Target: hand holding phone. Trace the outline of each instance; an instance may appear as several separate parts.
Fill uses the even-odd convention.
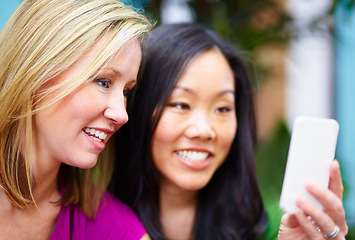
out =
[[[286,168],[280,201],[280,208],[284,211],[290,213],[294,213],[297,207],[296,204],[296,200],[298,197],[302,197],[312,202],[322,210],[322,205],[308,193],[305,187],[307,183],[314,183],[328,188],[330,165],[334,158],[339,127],[339,125],[336,120],[332,119],[318,118],[299,116],[295,121],[293,126]]]

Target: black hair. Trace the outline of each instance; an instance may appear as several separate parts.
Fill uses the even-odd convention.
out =
[[[134,209],[145,226],[152,239],[165,239],[162,230],[159,215],[159,184],[157,171],[153,164],[151,151],[152,139],[157,124],[174,88],[189,62],[202,53],[213,48],[219,49],[228,61],[233,71],[235,82],[235,101],[238,129],[227,158],[215,173],[210,181],[198,194],[198,201],[193,230],[193,239],[254,239],[256,235],[256,227],[264,212],[261,196],[258,185],[254,160],[254,149],[256,141],[256,133],[253,94],[253,90],[245,67],[235,47],[223,39],[214,32],[196,24],[184,23],[162,25],[148,34],[145,40],[146,44],[138,83],[133,98],[128,107],[130,121],[118,133],[116,141],[116,165],[111,190],[115,195]]]

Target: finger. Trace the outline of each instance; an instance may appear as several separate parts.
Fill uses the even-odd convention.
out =
[[[339,231],[339,227],[337,226],[335,226],[333,230],[330,232],[324,234],[324,238],[328,239],[341,240],[345,240],[345,238],[343,234]]]
[[[297,220],[304,232],[308,235],[310,239],[315,240],[319,239],[323,239],[323,235],[321,234],[317,228],[307,217],[305,213],[301,209],[297,209],[295,213],[295,216]]]
[[[331,164],[330,170],[330,174],[329,189],[334,192],[336,196],[337,196],[341,199],[343,199],[343,193],[344,189],[342,180],[339,162],[336,160],[334,160]]]
[[[312,221],[318,226],[323,233],[329,233],[333,231],[336,224],[334,222],[330,216],[329,216],[312,203],[301,198],[297,200],[297,205],[306,215],[311,217]]]
[[[340,231],[339,236],[340,238],[346,236],[348,232],[348,227],[345,218],[345,213],[343,217],[339,216],[341,215],[333,216],[329,213],[323,211],[316,206],[312,203],[301,198],[297,200],[297,206],[308,215],[309,219],[313,219],[312,220],[320,229],[323,233],[331,233],[334,229],[336,225],[340,227]],[[343,208],[341,210],[345,212]]]
[[[299,225],[299,224],[294,214],[289,214],[287,213],[283,215],[281,219],[281,224],[287,227],[294,228],[298,227]]]
[[[336,194],[328,189],[323,188],[319,186],[308,184],[307,189],[311,195],[313,195],[323,207],[324,211],[320,210],[314,205],[309,202],[303,201],[303,207],[307,207],[307,210],[302,208],[304,210],[318,223],[318,221],[313,214],[317,213],[321,213],[321,215],[316,215],[320,218],[325,215],[328,217],[330,217],[335,224],[341,227],[341,230],[345,230],[346,228],[345,212],[342,201]],[[335,228],[331,224],[326,230],[329,228]]]

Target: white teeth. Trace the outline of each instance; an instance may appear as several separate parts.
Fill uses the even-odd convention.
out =
[[[101,141],[106,139],[107,135],[105,132],[102,132],[95,129],[85,128],[84,127],[84,131],[88,134],[90,135],[90,137],[99,142],[101,142]]]
[[[102,142],[102,139],[96,138],[97,137],[89,136],[96,141],[101,142]]]
[[[206,152],[189,151],[185,151],[186,150],[182,151],[177,151],[177,154],[181,157],[186,159],[190,161],[197,162],[206,160],[209,154]]]
[[[103,132],[101,132],[98,137],[101,139],[105,139],[106,138],[106,134]]]

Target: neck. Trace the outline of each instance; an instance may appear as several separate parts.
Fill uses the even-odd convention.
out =
[[[60,210],[60,205],[54,202],[60,201],[60,196],[53,186],[53,181],[47,178],[43,181],[49,180],[44,183],[42,181],[36,186],[33,193],[35,199],[36,205],[31,205],[27,208],[20,208],[12,204],[7,198],[2,190],[0,190],[0,226],[1,238],[10,239],[48,239],[50,238],[55,227]]]
[[[39,204],[43,202],[49,202],[47,201],[54,202],[60,200],[60,196],[58,186],[58,179],[59,165],[57,168],[49,169],[48,169],[44,171],[39,171],[39,169],[36,170],[34,174],[35,184],[33,192],[34,197],[37,204]]]
[[[35,168],[31,178],[32,186],[32,194],[34,199],[37,206],[30,207],[31,210],[33,208],[38,210],[38,209],[42,203],[51,203],[60,201],[60,196],[58,186],[58,177],[59,166],[57,169],[53,169],[50,171],[41,171]],[[11,208],[17,208],[16,206],[11,204],[7,198],[5,192],[0,185],[0,208],[6,205]]]
[[[160,189],[160,202],[161,206],[164,205],[168,206],[170,208],[183,208],[187,206],[195,206],[197,201],[197,196],[198,192],[194,190],[186,190],[170,185],[165,184],[161,184]]]
[[[160,216],[162,224],[164,235],[169,239],[191,239],[192,232],[193,228],[196,209],[197,199],[197,191],[190,191],[181,189],[170,185],[162,184],[160,190]]]
[[[12,204],[5,195],[2,189],[0,191],[0,232],[4,235],[5,239],[32,239],[32,237],[36,235],[36,239],[49,239],[55,226],[60,210],[60,206],[58,203],[60,196],[57,185],[57,176],[59,167],[48,170],[34,168],[33,177],[35,180],[36,184],[33,188],[33,194],[36,205],[31,205],[27,208],[20,208]]]
[[[45,151],[42,149],[46,149],[44,147],[40,148],[38,143],[36,144],[32,153],[33,154],[32,159],[33,159],[32,166],[34,183],[33,190],[33,195],[37,205],[43,202],[47,203],[48,201],[55,202],[60,200],[60,196],[58,186],[58,173],[61,165],[60,161],[56,159],[52,159],[52,157]]]

